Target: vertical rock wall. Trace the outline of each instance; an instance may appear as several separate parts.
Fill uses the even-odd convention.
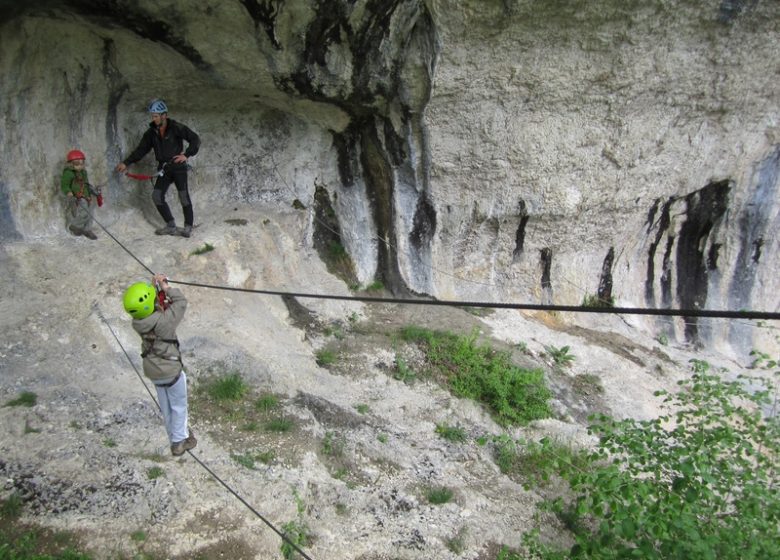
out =
[[[431,190],[439,221],[432,262],[437,293],[441,297],[497,298],[576,304],[607,293],[620,306],[778,310],[778,244],[767,235],[777,220],[778,81],[776,64],[780,34],[780,4],[761,2],[604,2],[562,1],[431,2],[442,48],[425,120],[431,140]],[[734,342],[736,351],[747,351],[764,334],[751,326],[743,330],[723,320],[699,321],[689,318],[657,323],[628,317],[635,324],[642,323],[694,343]]]
[[[102,215],[110,222],[139,207],[150,223],[159,219],[148,200],[147,186],[115,176],[110,169],[134,146],[146,124],[145,105],[151,97],[165,97],[172,115],[201,134],[204,148],[193,163],[192,188],[197,212],[222,204],[304,204],[313,222],[313,239],[341,242],[351,256],[358,283],[380,280],[396,295],[429,294],[436,297],[569,304],[614,299],[616,305],[777,309],[778,138],[777,46],[780,42],[780,6],[777,2],[640,0],[592,2],[581,0],[238,0],[212,3],[196,1],[52,0],[28,5],[0,3],[0,118],[0,235],[4,239],[63,234],[57,183],[67,149],[77,146],[87,152],[92,182],[107,185],[110,203]],[[714,343],[727,340],[742,351],[755,343],[755,329],[684,319],[650,326],[691,342]],[[316,191],[332,210],[327,225],[317,218]],[[155,164],[149,157],[136,170],[149,171]]]

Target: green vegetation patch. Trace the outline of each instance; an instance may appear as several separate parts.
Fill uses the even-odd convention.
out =
[[[549,417],[551,413],[549,402],[552,394],[545,384],[543,371],[539,369],[525,369],[512,364],[509,353],[497,351],[487,345],[477,345],[475,332],[468,337],[411,326],[401,329],[400,337],[407,342],[415,342],[423,349],[430,367],[428,374],[444,382],[456,396],[473,399],[487,406],[496,421],[502,425],[523,425],[533,420]]]
[[[216,248],[215,247],[209,243],[205,243],[204,245],[198,248],[197,248],[190,253],[190,255],[201,255],[212,251]]]
[[[729,381],[710,373],[708,363],[692,359],[692,376],[680,382],[679,391],[655,393],[663,398],[666,414],[650,420],[616,419],[603,415],[594,416],[589,430],[600,438],[598,448],[587,456],[590,463],[587,468],[561,462],[561,474],[571,490],[554,504],[554,510],[573,532],[575,543],[568,552],[538,547],[536,558],[684,558],[763,559],[777,556],[780,519],[780,494],[778,460],[780,453],[780,423],[776,414],[777,391],[772,379],[753,376]],[[773,374],[777,379],[778,360],[759,360],[758,367],[775,370]],[[528,541],[538,540],[538,534],[526,535]]]
[[[33,407],[37,402],[37,395],[32,392],[25,391],[21,393],[18,397],[7,402],[6,402],[4,406],[11,407],[16,406]]]
[[[249,387],[240,374],[234,372],[211,380],[206,384],[206,392],[212,398],[218,401],[239,401],[247,394]]]

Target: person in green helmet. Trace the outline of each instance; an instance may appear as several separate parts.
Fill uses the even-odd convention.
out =
[[[123,299],[124,308],[133,319],[132,326],[142,339],[143,371],[155,386],[166,429],[171,445],[172,455],[178,456],[195,447],[198,442],[188,427],[187,377],[182,362],[176,330],[186,311],[187,301],[180,289],[171,287],[164,274],[154,274],[151,283],[139,282],[132,285],[126,290]]]

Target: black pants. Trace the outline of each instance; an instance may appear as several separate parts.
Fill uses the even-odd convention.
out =
[[[192,226],[194,222],[194,216],[193,209],[188,189],[187,176],[187,169],[186,165],[174,166],[166,166],[165,170],[163,175],[158,177],[155,183],[152,195],[152,199],[159,213],[167,224],[173,222],[174,218],[168,205],[165,199],[167,191],[171,184],[174,183],[176,187],[183,212],[185,226]]]

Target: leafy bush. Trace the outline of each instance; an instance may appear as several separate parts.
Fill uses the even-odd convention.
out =
[[[644,421],[630,419],[618,420],[602,415],[597,416],[590,430],[601,438],[599,447],[590,457],[590,469],[564,468],[564,474],[574,492],[573,501],[567,505],[558,501],[558,511],[570,508],[583,522],[575,532],[576,543],[569,553],[572,557],[593,558],[672,558],[763,559],[777,556],[780,517],[780,480],[778,469],[780,450],[780,428],[777,417],[766,417],[762,408],[778,398],[769,379],[750,379],[751,391],[743,378],[728,382],[708,372],[709,364],[693,359],[693,375],[680,383],[680,390],[674,394],[661,391],[668,413],[656,419]],[[553,559],[557,552],[540,556]],[[774,368],[775,361],[766,364]]]
[[[432,367],[434,376],[445,380],[453,394],[483,403],[488,407],[496,421],[502,425],[525,424],[532,420],[549,417],[551,412],[548,402],[552,395],[544,382],[544,376],[541,370],[528,370],[512,365],[509,353],[495,351],[489,346],[476,344],[476,334],[461,336],[410,326],[401,330],[402,339],[419,343],[424,349]]]
[[[287,539],[299,547],[302,548],[308,545],[309,538],[308,533],[308,529],[305,524],[298,520],[293,520],[282,525],[282,531]],[[299,555],[293,546],[287,541],[283,541],[280,550],[285,559],[289,560]]]

